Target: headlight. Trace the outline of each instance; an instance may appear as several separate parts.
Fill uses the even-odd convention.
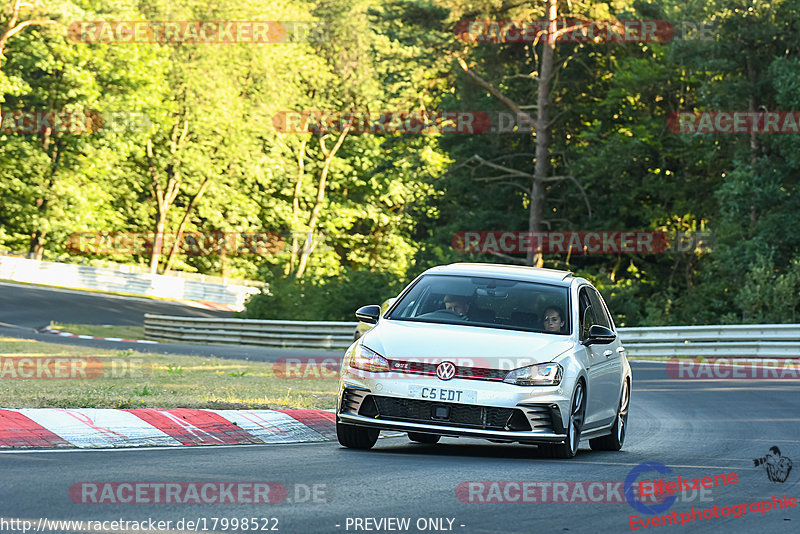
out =
[[[359,344],[352,353],[349,363],[350,367],[368,371],[376,372],[389,371],[389,365],[387,360],[382,356],[361,344]]]
[[[526,386],[544,386],[557,385],[560,383],[563,373],[563,369],[558,363],[544,363],[525,367],[513,370],[508,373],[503,381],[512,384]]]

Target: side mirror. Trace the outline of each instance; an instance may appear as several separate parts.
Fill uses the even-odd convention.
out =
[[[600,325],[591,325],[589,332],[589,337],[582,343],[586,346],[594,344],[608,344],[613,342],[617,336],[611,329]]]
[[[381,307],[378,305],[368,305],[360,308],[355,312],[356,318],[365,323],[372,324],[376,324],[381,314]]]

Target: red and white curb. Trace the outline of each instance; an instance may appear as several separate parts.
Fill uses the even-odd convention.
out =
[[[47,447],[104,448],[158,446],[185,446],[317,442],[335,439],[335,415],[332,410],[217,410],[180,408],[174,409],[142,409],[0,409],[0,448],[32,448]]]
[[[240,305],[221,303],[206,301],[198,301],[182,299],[175,299],[176,301],[189,306],[202,309],[218,311],[240,312],[244,310],[244,307]]]
[[[122,342],[140,343],[147,344],[158,344],[158,341],[146,340],[141,340],[121,338],[111,337],[101,337],[85,335],[79,335],[60,330],[53,329],[49,326],[46,326],[38,330],[38,332],[52,334],[64,337],[98,340]]]

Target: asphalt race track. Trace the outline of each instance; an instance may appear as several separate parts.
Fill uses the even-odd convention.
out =
[[[144,313],[200,317],[232,317],[234,313],[202,309],[175,302],[133,297],[128,297],[15,284],[0,282],[0,336],[37,340],[47,342],[115,350],[133,349],[140,352],[211,356],[258,361],[273,361],[280,356],[340,356],[342,351],[330,351],[314,349],[274,349],[266,347],[241,347],[224,345],[156,344],[156,345],[68,338],[39,333],[35,329],[48,325],[52,321],[75,324],[143,325]]]
[[[785,483],[770,482],[763,467],[756,468],[752,459],[765,456],[771,446],[778,446],[784,457],[800,459],[800,397],[796,381],[680,381],[667,377],[662,364],[634,362],[634,384],[628,437],[623,452],[594,453],[583,443],[579,455],[571,460],[538,459],[535,447],[448,438],[436,445],[411,444],[405,437],[382,438],[371,452],[342,449],[335,443],[145,450],[0,452],[0,515],[6,518],[92,520],[169,520],[173,521],[206,518],[207,529],[216,516],[218,532],[223,532],[219,518],[277,518],[279,532],[368,532],[363,528],[354,530],[355,518],[411,518],[409,532],[434,531],[416,528],[419,518],[449,518],[438,531],[554,533],[628,532],[630,515],[645,516],[626,503],[583,502],[587,497],[565,494],[578,502],[541,503],[537,502],[472,503],[459,500],[455,488],[468,481],[624,481],[630,470],[642,462],[658,462],[672,469],[666,480],[737,473],[736,484],[688,493],[660,515],[700,508],[724,507],[772,499],[772,495],[798,497],[800,468],[791,471]],[[278,482],[287,489],[288,499],[278,504],[198,504],[192,500],[178,504],[84,504],[71,501],[69,488],[78,482]],[[797,532],[800,520],[797,507],[695,521],[681,526],[651,526],[646,531],[725,532]],[[656,479],[664,475],[651,471],[640,476],[642,480]],[[375,523],[359,523],[378,532],[397,532],[389,529],[375,530]],[[308,496],[316,484],[316,503]],[[518,492],[509,492],[509,499],[520,498]]]
[[[184,315],[198,317],[232,317],[234,313],[222,311],[208,310],[170,301],[105,294],[2,282],[0,286],[0,321],[25,327],[39,327],[47,324],[51,321],[80,324],[142,325],[145,313],[169,315]]]

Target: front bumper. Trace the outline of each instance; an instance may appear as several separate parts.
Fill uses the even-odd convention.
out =
[[[393,430],[403,432],[412,432],[431,433],[444,436],[517,441],[524,443],[536,443],[540,442],[557,443],[564,442],[567,438],[566,434],[560,434],[539,432],[509,431],[488,430],[437,425],[428,423],[423,424],[404,421],[378,420],[365,416],[344,413],[336,415],[339,422],[384,430]]]
[[[387,380],[364,376],[357,370],[348,369],[341,380],[337,415],[337,422],[392,431],[430,433],[446,436],[515,441],[523,443],[558,443],[567,440],[564,417],[568,413],[572,392],[563,390],[562,386],[524,387],[503,383],[466,379],[455,379],[444,383],[435,379],[408,375]],[[476,392],[475,402],[449,402],[422,399],[409,395],[409,387],[422,385],[443,387]],[[446,415],[441,417],[442,408]]]

